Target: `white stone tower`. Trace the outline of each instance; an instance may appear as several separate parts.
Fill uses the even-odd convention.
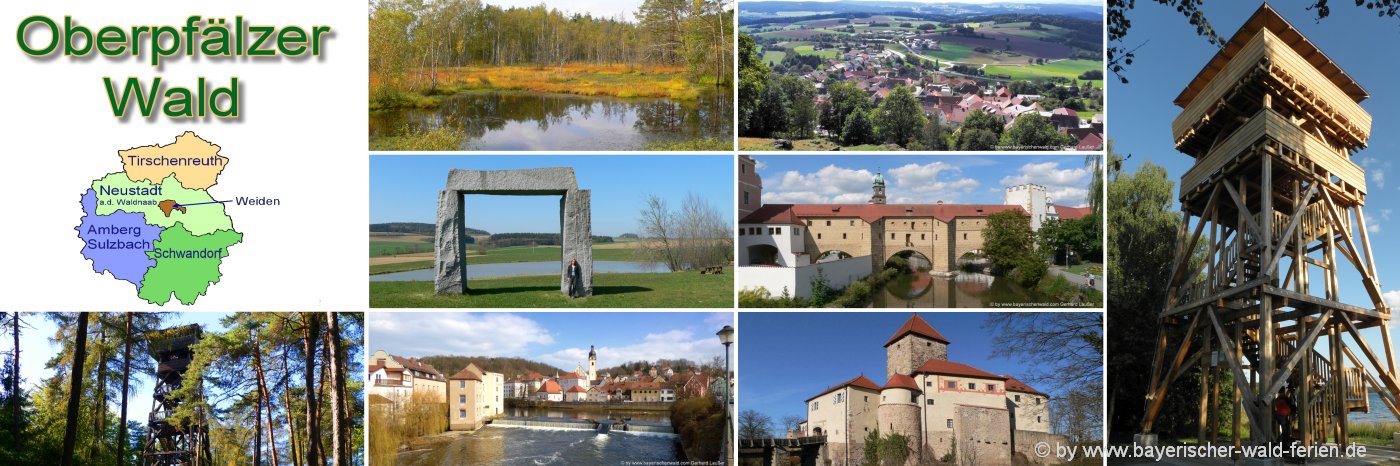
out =
[[[597,379],[596,369],[597,361],[596,351],[592,345],[590,345],[590,351],[588,355],[588,362],[589,360],[587,375],[588,380],[590,383]]]
[[[872,187],[873,193],[871,200],[868,202],[871,204],[886,204],[885,181],[881,173],[878,170],[874,178]]]
[[[910,376],[903,374],[896,374],[891,376],[880,392],[880,400],[877,410],[878,428],[882,435],[897,433],[907,437],[913,450],[907,459],[906,464],[911,465],[920,464],[924,443],[922,435],[919,403],[923,394],[917,382]]]

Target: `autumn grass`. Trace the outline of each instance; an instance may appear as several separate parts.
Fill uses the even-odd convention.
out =
[[[550,308],[577,307],[606,308],[733,308],[733,275],[728,270],[722,275],[705,275],[693,272],[655,273],[598,273],[594,275],[594,296],[571,299],[560,294],[560,278],[555,275],[542,275],[473,279],[468,282],[469,292],[463,295],[436,295],[433,282],[370,282],[370,306],[377,308]]]
[[[411,444],[419,438],[444,432],[448,429],[447,414],[447,404],[433,399],[430,395],[418,393],[401,402],[371,403],[369,422],[369,464],[380,465],[394,465],[400,446],[407,443]]]
[[[434,71],[423,70],[398,79],[392,84],[371,74],[370,83],[370,109],[403,108],[431,108],[438,105],[442,96],[465,92],[496,91],[518,91],[595,96],[665,98],[680,100],[696,100],[700,93],[700,87],[707,84],[690,82],[684,67],[575,64],[567,64],[560,66],[469,66],[436,69],[436,86],[432,86]]]
[[[460,132],[447,126],[443,126],[429,130],[420,130],[409,128],[405,128],[396,135],[375,137],[370,138],[370,150],[379,151],[452,151],[464,149],[463,144],[465,136]]]

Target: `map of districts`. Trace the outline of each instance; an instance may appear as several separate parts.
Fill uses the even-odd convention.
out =
[[[230,248],[242,241],[242,234],[236,231],[222,201],[216,200],[207,190],[215,184],[229,158],[218,155],[220,148],[191,132],[184,132],[172,144],[144,146],[118,151],[124,171],[105,174],[89,185],[79,200],[84,214],[75,230],[83,243],[82,256],[92,263],[93,271],[133,284],[139,298],[156,305],[163,305],[174,299],[185,305],[192,304],[222,278],[220,267]]]

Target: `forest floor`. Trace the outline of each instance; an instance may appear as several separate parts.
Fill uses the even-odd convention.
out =
[[[370,75],[370,110],[409,107],[433,108],[439,103],[437,97],[464,92],[499,91],[520,91],[536,93],[555,93],[594,96],[669,98],[679,100],[695,100],[703,87],[713,87],[714,82],[693,82],[688,79],[685,67],[671,66],[566,64],[561,66],[514,65],[510,66],[470,66],[436,69],[436,87],[429,88],[435,72],[428,70],[421,70],[403,78],[410,82],[389,88],[378,76]]]
[[[599,273],[594,275],[594,296],[571,299],[560,294],[558,275],[542,275],[475,279],[470,281],[468,293],[463,295],[435,295],[433,282],[370,282],[370,306],[378,308],[479,307],[519,308],[526,307],[701,308],[733,307],[733,274],[705,275],[694,272],[670,273]]]

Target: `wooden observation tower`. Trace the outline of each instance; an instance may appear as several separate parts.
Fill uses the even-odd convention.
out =
[[[150,350],[157,363],[156,380],[153,396],[153,406],[147,425],[147,435],[142,453],[143,466],[201,466],[211,464],[211,456],[207,427],[202,408],[195,407],[193,419],[177,419],[172,417],[186,400],[172,396],[173,392],[191,383],[199,385],[200,380],[186,380],[185,375],[193,355],[192,346],[200,341],[203,333],[198,325],[193,324],[154,332],[150,336]],[[198,396],[202,398],[202,389],[198,389]]]
[[[1275,399],[1286,396],[1297,404],[1286,437],[1310,445],[1328,442],[1347,443],[1347,413],[1387,408],[1400,419],[1395,402],[1400,390],[1388,327],[1391,314],[1383,300],[1362,210],[1367,191],[1364,171],[1350,159],[1368,141],[1372,117],[1358,104],[1370,95],[1272,8],[1265,3],[1240,28],[1173,102],[1184,110],[1171,124],[1176,148],[1195,159],[1195,165],[1182,176],[1180,190],[1183,217],[1159,329],[1139,443],[1154,443],[1153,424],[1160,413],[1170,384],[1194,364],[1202,369],[1198,435],[1201,442],[1216,442],[1223,412],[1233,413],[1233,443],[1240,445],[1242,416],[1248,419],[1252,444],[1282,441],[1285,429],[1274,419]],[[1363,287],[1369,303],[1342,303],[1341,288]],[[1225,373],[1233,374],[1234,392],[1221,393],[1217,383]],[[1361,331],[1372,327],[1379,333],[1380,347],[1369,343]],[[1380,393],[1385,408],[1369,406],[1367,389]]]

